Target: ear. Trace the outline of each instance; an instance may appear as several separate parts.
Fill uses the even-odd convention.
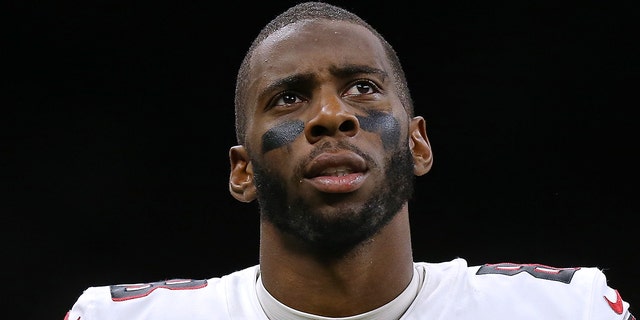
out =
[[[426,174],[431,168],[433,161],[432,151],[426,132],[426,123],[423,117],[417,116],[411,120],[409,131],[410,129],[410,148],[413,155],[414,163],[414,174],[418,176]]]
[[[256,188],[254,183],[252,166],[246,149],[241,145],[234,146],[230,149],[229,154],[231,169],[229,180],[229,189],[232,196],[236,199],[242,202],[250,202],[256,199]]]

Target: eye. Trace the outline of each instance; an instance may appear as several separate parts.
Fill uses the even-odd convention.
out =
[[[297,95],[291,92],[283,92],[274,98],[272,105],[272,107],[275,107],[286,106],[294,104],[303,102],[303,100]]]
[[[367,80],[359,80],[350,87],[348,89],[344,94],[344,96],[365,95],[369,94],[380,93],[378,86],[371,81]]]

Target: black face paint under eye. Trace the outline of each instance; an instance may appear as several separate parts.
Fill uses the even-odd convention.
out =
[[[362,116],[357,116],[361,128],[367,131],[377,133],[380,135],[384,148],[388,150],[391,149],[398,144],[400,135],[400,125],[396,118],[389,114],[383,112],[371,111],[366,117]]]
[[[304,130],[304,125],[303,121],[299,120],[291,120],[283,123],[267,131],[262,137],[262,152],[265,153],[269,151],[290,143],[294,141]]]

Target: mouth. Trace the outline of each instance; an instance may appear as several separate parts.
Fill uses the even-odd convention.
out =
[[[328,168],[320,173],[319,176],[337,176],[335,177],[345,176],[354,172],[353,170],[348,167],[339,167],[335,168]]]
[[[329,193],[345,193],[352,192],[360,188],[366,179],[368,168],[364,159],[353,152],[344,151],[321,154],[313,159],[306,167],[304,173],[304,181],[308,182],[319,191]]]

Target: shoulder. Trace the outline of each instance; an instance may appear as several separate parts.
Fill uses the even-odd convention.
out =
[[[489,263],[481,265],[468,265],[466,260],[458,258],[451,261],[436,263],[417,262],[415,266],[421,266],[433,276],[449,279],[461,280],[482,285],[486,283],[502,283],[519,287],[525,285],[538,286],[542,287],[567,285],[567,287],[589,287],[606,285],[606,277],[602,271],[595,267],[557,267],[534,263]]]
[[[529,319],[520,317],[524,310],[536,310],[537,317],[542,312],[549,317],[565,316],[586,319],[633,319],[628,310],[629,304],[620,297],[620,293],[608,285],[606,275],[597,267],[555,267],[542,264],[498,263],[470,266],[464,259],[455,259],[447,262],[433,264],[427,263],[416,263],[425,270],[425,290],[439,291],[442,299],[455,299],[459,301],[455,306],[483,314],[515,315],[523,319]],[[456,309],[458,313],[463,309]]]
[[[126,319],[138,314],[148,317],[152,314],[156,315],[155,319],[178,318],[201,319],[194,315],[216,315],[227,314],[234,304],[251,303],[252,299],[251,283],[256,281],[258,266],[254,266],[219,277],[198,280],[192,279],[175,279],[141,283],[97,286],[87,288],[78,298],[69,312],[68,319]]]

